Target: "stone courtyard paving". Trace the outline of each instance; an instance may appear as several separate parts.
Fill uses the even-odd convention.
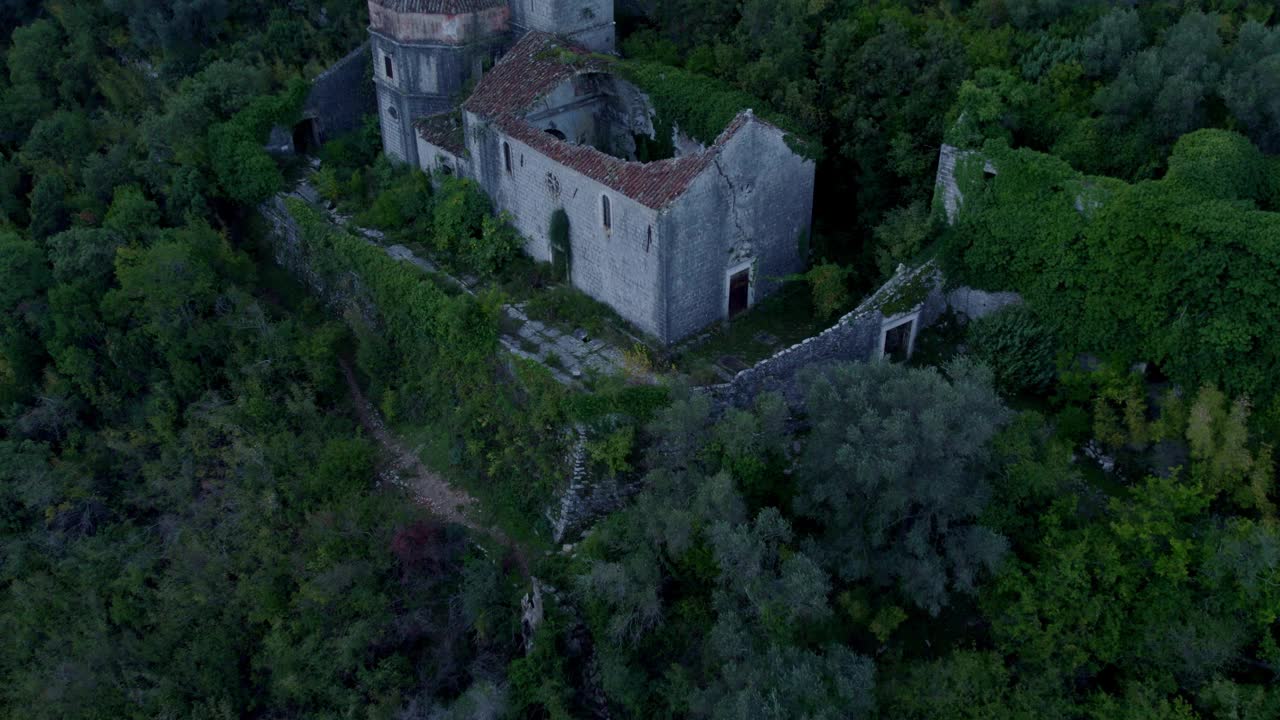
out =
[[[624,373],[626,366],[623,352],[600,339],[589,337],[583,330],[567,333],[539,321],[531,319],[523,312],[523,304],[505,306],[506,326],[515,328],[514,334],[505,328],[501,340],[506,349],[516,355],[539,362],[550,369],[560,382],[567,384],[580,381],[592,372],[602,375]]]

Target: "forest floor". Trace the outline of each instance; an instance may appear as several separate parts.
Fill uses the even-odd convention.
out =
[[[423,506],[441,520],[459,525],[489,537],[509,551],[524,577],[530,577],[530,569],[523,549],[499,529],[483,526],[475,520],[473,510],[479,507],[479,502],[475,497],[451,484],[440,475],[424,465],[418,454],[388,429],[381,415],[365,396],[348,359],[340,358],[339,363],[345,377],[355,412],[360,423],[374,440],[382,454],[384,470],[380,473],[382,479],[406,490]]]

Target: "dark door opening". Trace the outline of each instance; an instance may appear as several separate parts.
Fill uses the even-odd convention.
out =
[[[892,328],[885,332],[884,341],[884,356],[894,362],[900,362],[908,359],[910,348],[910,342],[913,325],[913,321],[908,321]]]
[[[743,270],[731,276],[729,284],[728,309],[728,316],[732,318],[746,310],[749,304],[750,275],[749,270]]]
[[[317,150],[320,145],[315,121],[310,118],[303,120],[294,126],[292,132],[292,137],[295,153],[301,155],[309,154]]]
[[[554,128],[550,128],[545,130],[546,133],[552,136],[561,141],[566,141],[566,135],[561,131]]]

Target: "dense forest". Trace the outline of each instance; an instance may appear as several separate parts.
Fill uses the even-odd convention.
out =
[[[0,715],[15,718],[1091,718],[1280,718],[1280,528],[1275,453],[1280,418],[1280,11],[1264,0],[635,0],[619,3],[620,52],[637,63],[679,66],[674,82],[717,81],[780,116],[819,149],[812,285],[842,310],[904,263],[935,259],[950,278],[993,290],[1017,290],[1027,301],[963,326],[953,318],[930,332],[912,363],[840,365],[806,371],[799,403],[765,393],[748,408],[722,410],[679,378],[653,386],[606,378],[579,393],[498,349],[499,307],[519,260],[519,241],[470,184],[395,167],[381,155],[376,120],[320,150],[317,190],[367,225],[430,245],[448,267],[495,280],[475,296],[434,284],[296,200],[289,204],[324,282],[354,284],[369,304],[339,309],[274,263],[259,205],[288,186],[300,162],[264,150],[269,129],[295,121],[310,79],[365,40],[368,8],[358,0],[0,0],[0,692]],[[570,547],[550,544],[544,511],[562,485],[565,428],[589,427],[594,466],[635,479],[638,493]],[[469,528],[445,522],[387,479],[384,450],[361,422],[360,388],[398,432],[417,433],[428,461],[483,505]],[[967,211],[949,226],[933,203],[934,173],[943,143],[976,153],[957,166]],[[522,626],[521,603],[536,586],[545,608],[537,629]]]

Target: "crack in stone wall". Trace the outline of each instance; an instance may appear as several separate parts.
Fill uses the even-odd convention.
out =
[[[724,181],[729,189],[730,201],[730,213],[739,236],[743,240],[750,240],[743,226],[739,214],[737,199],[738,192],[734,184],[730,179],[721,165],[720,159],[718,156],[712,161],[718,173]]]

